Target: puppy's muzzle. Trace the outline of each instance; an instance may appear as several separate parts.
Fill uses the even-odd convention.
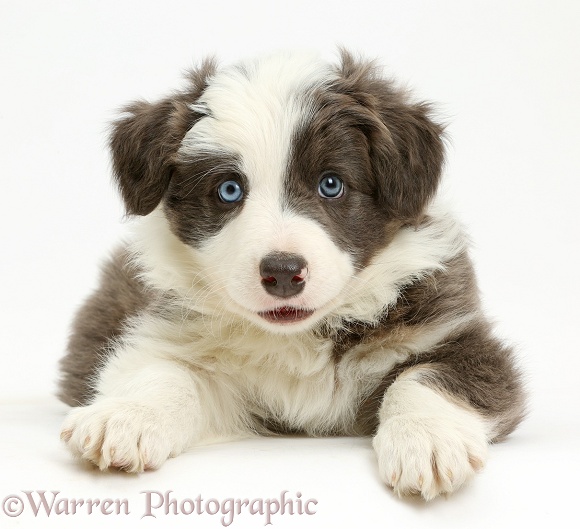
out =
[[[307,262],[303,257],[297,254],[282,252],[272,252],[265,256],[260,263],[260,274],[262,278],[262,284],[265,290],[274,297],[287,298],[298,295],[305,287],[307,272]]]

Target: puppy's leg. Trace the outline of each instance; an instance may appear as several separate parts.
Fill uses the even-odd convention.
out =
[[[168,457],[177,455],[190,445],[200,425],[200,404],[195,381],[188,369],[168,359],[158,358],[149,358],[146,364],[141,357],[140,363],[134,351],[119,351],[101,374],[97,394],[90,405],[73,409],[64,423],[61,436],[74,454],[93,463],[102,469],[117,467],[132,472],[139,472],[149,468],[158,468]],[[130,365],[137,359],[138,365]]]
[[[193,368],[185,363],[159,353],[163,348],[163,342],[154,344],[155,352],[143,347],[120,348],[109,361],[100,375],[97,385],[96,394],[90,405],[73,409],[65,420],[61,436],[74,454],[93,463],[102,469],[117,467],[133,473],[159,467],[166,459],[177,455],[208,435],[223,435],[230,426],[233,431],[236,420],[227,414],[236,410],[235,401],[227,402],[228,396],[227,391],[222,390],[218,401],[203,370]],[[221,432],[214,427],[220,422]]]
[[[486,459],[489,436],[489,428],[484,419],[476,412],[454,402],[442,394],[422,384],[418,378],[420,370],[401,376],[387,391],[379,414],[381,423],[372,442],[378,457],[381,478],[400,495],[419,493],[428,501],[441,493],[454,491],[483,466]]]
[[[386,391],[379,413],[379,426],[372,443],[377,453],[381,478],[400,495],[420,493],[427,501],[440,494],[454,491],[483,466],[486,460],[489,442],[503,437],[512,430],[523,416],[523,398],[519,376],[513,365],[510,351],[484,333],[473,332],[440,347],[428,357],[428,363],[413,366],[402,372]]]

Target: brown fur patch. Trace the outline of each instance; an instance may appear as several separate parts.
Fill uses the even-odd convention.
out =
[[[125,115],[114,124],[109,146],[112,150],[114,175],[129,214],[147,215],[158,205],[166,191],[177,162],[176,155],[185,134],[201,116],[193,111],[190,107],[199,97],[205,88],[208,78],[216,68],[214,62],[210,60],[204,62],[199,69],[193,71],[189,74],[190,84],[188,89],[154,104],[144,101],[136,102],[124,108]]]
[[[103,267],[99,287],[85,302],[76,315],[73,323],[66,354],[60,361],[61,377],[58,396],[62,401],[72,406],[85,405],[93,395],[92,379],[109,353],[108,345],[123,332],[124,325],[130,317],[145,309],[150,301],[144,286],[137,278],[137,271],[131,263],[125,250],[119,250]]]
[[[443,127],[433,119],[431,106],[424,102],[415,103],[411,101],[407,92],[401,89],[392,81],[385,79],[380,70],[374,63],[355,59],[353,55],[342,49],[340,71],[341,78],[332,89],[355,102],[374,119],[364,121],[362,128],[369,139],[371,158],[376,181],[383,203],[392,217],[413,221],[420,215],[428,201],[434,194],[438,186],[444,159]]]
[[[429,326],[437,326],[475,312],[479,310],[479,300],[474,271],[470,259],[465,252],[446,264],[445,270],[437,271],[403,289],[398,298],[397,303],[386,312],[377,326],[373,327],[357,322],[347,322],[335,338],[334,352],[338,362],[345,352],[355,345],[367,343],[372,344],[385,341],[392,344],[393,349],[403,344],[415,335],[417,331],[422,331]]]
[[[357,267],[364,267],[379,250],[387,246],[396,231],[404,224],[418,225],[428,200],[433,196],[439,182],[444,158],[443,128],[432,119],[430,106],[423,103],[411,103],[406,93],[392,82],[381,77],[372,63],[357,61],[344,51],[341,64],[338,68],[339,79],[307,96],[314,99],[312,117],[294,136],[286,186],[286,199],[291,208],[317,220],[333,238],[339,247],[348,249],[353,256]],[[328,200],[317,195],[316,190],[321,176],[328,173],[336,174],[344,182],[345,192],[340,198]]]
[[[414,327],[423,327],[429,324],[443,323],[471,313],[477,314],[477,318],[445,338],[443,342],[432,349],[416,355],[395,368],[360,406],[355,429],[356,433],[372,434],[378,425],[378,411],[385,392],[401,373],[422,366],[426,367],[422,382],[429,387],[446,393],[490,419],[498,423],[497,441],[509,434],[524,417],[524,397],[520,373],[515,364],[513,351],[492,336],[491,328],[479,311],[479,302],[473,269],[467,255],[462,254],[447,265],[446,270],[438,272],[403,290],[395,307],[390,309],[379,326],[371,329],[364,326],[351,325],[349,331],[338,340],[335,350],[338,360],[354,344],[388,339],[410,331]]]
[[[512,349],[493,336],[489,324],[485,321],[481,320],[472,324],[457,337],[442,344],[424,358],[424,362],[428,365],[428,369],[420,379],[423,384],[459,399],[496,424],[494,441],[500,441],[513,431],[525,415],[525,398],[521,375],[516,367]]]
[[[248,190],[247,178],[238,170],[239,160],[234,156],[204,154],[197,159],[181,160],[176,167],[168,187],[163,206],[164,211],[173,233],[179,237],[181,241],[192,246],[199,246],[203,241],[219,232],[223,226],[241,212],[245,198],[235,203],[225,203],[219,200],[217,190],[220,183],[230,180],[238,182],[243,190]]]

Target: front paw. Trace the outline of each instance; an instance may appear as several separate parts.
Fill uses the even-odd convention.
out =
[[[118,468],[131,472],[140,472],[144,470],[159,468],[168,457],[176,455],[185,449],[183,435],[178,424],[172,424],[171,419],[166,412],[135,402],[119,399],[105,399],[88,406],[74,409],[70,412],[63,425],[61,436],[73,454],[94,464],[102,470],[111,467]]]
[[[417,414],[402,415],[388,418],[379,428],[373,440],[373,446],[377,454],[381,478],[400,496],[414,494],[421,494],[425,500],[430,500],[441,494],[455,491],[478,470],[483,468],[487,455],[488,445],[484,431],[476,424],[464,424],[446,420],[442,417],[424,416]]]

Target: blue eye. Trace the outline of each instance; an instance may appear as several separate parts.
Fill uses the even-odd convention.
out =
[[[328,198],[332,199],[339,198],[344,195],[344,186],[342,181],[336,174],[332,173],[328,173],[322,177],[319,183],[318,192],[320,196],[324,198]]]
[[[243,196],[243,191],[241,185],[237,181],[229,180],[222,183],[218,188],[218,194],[221,201],[225,203],[233,203],[237,202],[241,200]]]

